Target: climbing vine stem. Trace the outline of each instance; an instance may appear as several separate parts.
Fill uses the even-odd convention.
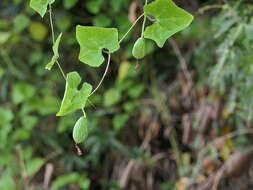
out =
[[[78,91],[78,86],[81,81],[81,77],[76,71],[65,74],[58,60],[59,56],[58,48],[62,35],[60,34],[56,39],[53,22],[52,3],[55,1],[43,0],[39,4],[37,0],[30,0],[30,6],[43,17],[48,9],[51,29],[53,46],[52,47],[54,55],[52,57],[50,62],[46,65],[46,69],[50,70],[53,66],[56,63],[67,85],[66,86],[65,93],[62,102],[60,109],[57,115],[62,116],[66,115],[78,109],[82,111],[84,117],[80,117],[73,128],[73,139],[78,144],[86,139],[88,132],[88,121],[84,109],[89,97],[97,91],[103,82],[108,72],[111,59],[111,53],[115,52],[120,48],[120,44],[127,36],[140,20],[143,18],[140,36],[136,41],[131,52],[136,59],[142,59],[145,55],[145,45],[144,32],[146,38],[155,41],[159,47],[163,47],[167,39],[173,34],[180,31],[188,26],[193,21],[193,16],[179,7],[171,0],[154,0],[149,6],[148,0],[144,0],[144,11],[132,24],[120,40],[119,37],[117,28],[108,28],[76,25],[76,38],[80,46],[79,60],[84,63],[96,67],[104,63],[104,58],[101,51],[108,55],[106,67],[102,77],[97,86],[92,91],[92,85],[86,82],[84,83],[82,88]],[[150,29],[145,31],[147,16],[148,14],[156,18],[155,22],[148,28]],[[176,22],[177,26],[170,22],[165,22],[168,20],[172,20]],[[72,83],[69,87],[68,82]]]
[[[141,37],[143,38],[144,37],[144,33],[145,27],[147,17],[143,12],[144,18],[142,26],[142,30]],[[147,4],[147,0],[145,0],[145,7]]]
[[[108,58],[106,68],[104,73],[99,83],[95,89],[91,92],[89,96],[90,96],[96,92],[102,83],[108,71],[110,63],[111,58],[111,54],[109,52],[108,54]]]
[[[54,28],[52,16],[52,8],[50,3],[49,6],[49,14],[50,24],[51,32],[53,43],[55,43],[55,37]],[[57,65],[62,75],[66,82],[66,75],[63,70],[59,62],[58,61],[57,59],[56,61]],[[84,116],[85,118],[86,116],[85,112],[83,108],[81,108],[82,112]]]
[[[50,3],[49,6],[49,14],[50,24],[51,32],[53,43],[55,43],[55,37],[54,28],[52,14],[52,7]],[[56,60],[56,63],[64,79],[66,80],[66,75],[63,70],[58,60]]]
[[[119,41],[119,45],[121,43],[130,32],[138,22],[144,15],[144,13],[140,15],[135,21],[129,29],[123,36]]]

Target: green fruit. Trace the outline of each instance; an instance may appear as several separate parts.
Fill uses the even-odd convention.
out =
[[[142,38],[140,38],[135,42],[132,52],[133,56],[138,59],[142,59],[145,55],[145,39],[141,37]]]
[[[76,143],[80,143],[84,141],[88,135],[88,122],[86,118],[85,117],[81,117],[76,123],[73,130],[73,138],[75,142]]]

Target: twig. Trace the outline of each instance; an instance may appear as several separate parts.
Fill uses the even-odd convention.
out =
[[[49,163],[47,165],[46,163],[44,178],[43,186],[44,190],[48,190],[49,186],[52,176],[54,168],[53,164]]]
[[[177,44],[175,40],[171,38],[170,40],[169,38],[169,42],[173,49],[173,50],[177,57],[180,63],[181,68],[183,72],[185,78],[187,81],[189,90],[190,89],[192,89],[194,85],[193,80],[189,71],[187,67],[187,63],[180,50],[180,49]],[[194,90],[191,91],[193,97],[193,101],[196,102],[196,94]]]
[[[246,129],[244,130],[240,130],[232,132],[224,136],[223,136],[219,138],[223,138],[225,140],[233,138],[237,136],[249,134],[253,134],[253,129]]]
[[[60,150],[51,153],[44,159],[43,164],[37,169],[38,170],[34,172],[32,176],[29,177],[28,182],[29,183],[34,177],[39,170],[50,160],[56,157],[64,151],[62,149],[58,149]]]
[[[185,77],[192,88],[193,84],[193,82],[190,72],[188,70],[186,61],[181,52],[175,40],[171,38],[169,41],[170,45],[172,46],[173,50],[175,53],[180,63],[181,67],[182,70],[185,76]]]
[[[224,166],[223,164],[222,168],[220,168],[214,177],[213,181],[212,190],[217,190],[219,185],[219,183],[223,175],[226,168],[225,164]]]
[[[205,14],[203,13],[211,9],[220,9],[224,8],[224,5],[216,4],[212,5],[209,5],[202,7],[197,10],[197,14]]]
[[[121,176],[119,182],[121,188],[125,188],[126,184],[127,184],[130,173],[132,169],[135,165],[135,162],[132,158],[128,163],[124,170],[123,171]],[[148,145],[151,140],[152,136],[152,129],[150,128],[149,127],[148,131],[147,131],[143,141],[139,148],[143,151],[146,149],[147,149]]]
[[[23,189],[26,189],[28,184],[28,182],[26,178],[26,172],[24,160],[22,157],[21,149],[21,145],[17,145],[15,149],[16,149],[18,159],[18,163],[20,171],[20,173],[22,181],[22,185]]]

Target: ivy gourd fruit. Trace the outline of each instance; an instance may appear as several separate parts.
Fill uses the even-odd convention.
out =
[[[146,43],[144,38],[140,37],[135,43],[132,51],[133,56],[137,59],[142,59],[145,55],[145,51]]]
[[[184,29],[188,26],[189,26],[193,19],[193,17],[191,14],[180,8],[171,0],[157,0],[145,6],[144,7],[144,12],[146,15],[150,15],[154,17],[155,19],[155,23],[154,23],[150,26],[146,27],[144,34],[144,37],[155,41],[159,47],[163,47],[167,39],[176,33]]]
[[[87,137],[88,135],[88,122],[86,118],[85,117],[81,117],[76,123],[73,129],[73,138],[76,144],[83,142]]]

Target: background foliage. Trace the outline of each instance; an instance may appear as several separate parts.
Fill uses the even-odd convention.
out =
[[[118,52],[112,56],[112,63],[106,79],[102,86],[87,105],[88,109],[90,135],[80,147],[84,155],[78,157],[72,137],[72,128],[82,113],[76,113],[60,118],[54,115],[59,109],[65,84],[60,73],[55,68],[48,72],[45,68],[52,55],[48,13],[42,20],[29,6],[29,2],[21,0],[1,0],[0,5],[0,190],[25,189],[139,189],[190,189],[204,188],[202,184],[207,184],[222,166],[226,166],[238,151],[244,152],[252,143],[250,137],[253,109],[252,63],[253,25],[252,15],[253,5],[252,1],[219,1],[175,1],[175,3],[194,14],[195,20],[190,27],[166,42],[164,49],[158,49],[151,40],[147,45],[147,56],[142,60],[136,62],[131,53],[134,42],[141,34],[141,23],[133,30]],[[75,26],[79,24],[118,28],[120,37],[128,30],[132,23],[142,12],[143,1],[135,0],[88,0],[84,1],[72,0],[56,1],[53,5],[53,14],[57,33],[64,32],[59,50],[60,58],[64,70],[69,71],[77,70],[82,77],[91,84],[97,84],[102,76],[104,68],[94,69],[82,64],[78,60],[79,47],[75,38]],[[230,175],[224,177],[219,189],[252,189],[252,176],[240,173],[240,167],[250,168],[245,155],[239,162],[237,180],[231,180]],[[229,138],[224,141],[216,141],[218,137],[230,134],[235,138]]]

